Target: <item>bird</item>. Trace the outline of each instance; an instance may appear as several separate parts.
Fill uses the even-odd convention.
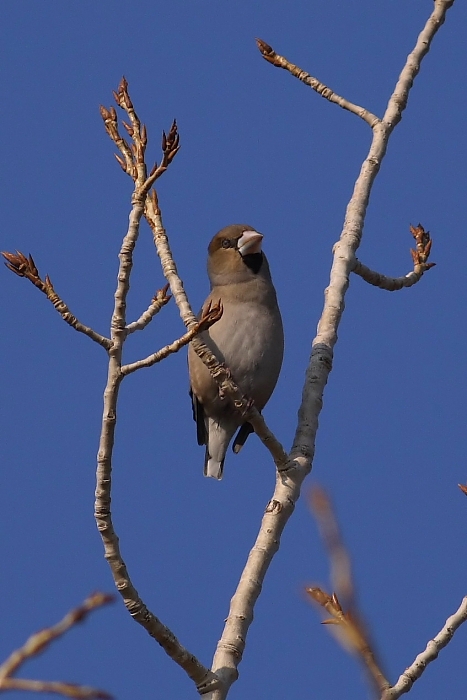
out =
[[[208,273],[211,289],[203,307],[221,302],[224,311],[219,321],[199,335],[203,341],[226,366],[242,392],[260,412],[268,401],[275,387],[281,370],[284,348],[283,325],[267,259],[262,250],[263,235],[249,225],[233,224],[222,229],[212,239],[208,248]],[[234,454],[239,452],[253,428],[232,405],[228,398],[220,394],[218,386],[207,368],[190,345],[188,349],[188,363],[193,414],[196,423],[198,445],[205,445],[204,475],[218,480],[222,478],[226,452],[234,434],[238,430],[233,445]]]

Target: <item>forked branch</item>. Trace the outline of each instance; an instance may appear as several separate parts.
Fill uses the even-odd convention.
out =
[[[223,310],[221,302],[216,305],[210,306],[205,311],[196,325],[195,325],[181,337],[148,357],[133,363],[122,366],[121,371],[122,375],[125,376],[141,368],[148,368],[161,361],[170,355],[178,351],[192,341],[197,334],[209,328],[221,318]]]
[[[228,618],[215,654],[212,668],[223,681],[223,688],[209,695],[205,700],[225,700],[232,683],[236,680],[255,603],[270,563],[279,546],[281,534],[293,510],[300,493],[302,482],[311,469],[314,455],[316,435],[324,390],[332,367],[333,352],[351,271],[355,263],[355,256],[361,240],[366,212],[372,186],[385,154],[390,136],[406,105],[410,89],[434,37],[445,18],[446,12],[453,5],[453,0],[436,0],[434,9],[408,58],[387,108],[384,119],[380,120],[354,105],[350,110],[362,117],[372,126],[373,137],[369,152],[363,164],[346,211],[344,226],[339,240],[334,247],[334,255],[329,284],[325,292],[325,301],[306,374],[295,437],[289,458],[294,461],[294,469],[284,473],[276,481],[276,489],[263,517],[259,533],[231,602]]]
[[[105,556],[111,569],[115,584],[130,614],[162,647],[165,651],[187,674],[200,690],[217,687],[218,681],[215,675],[181,644],[170,629],[166,626],[148,609],[131,580],[120,551],[119,541],[113,525],[111,509],[111,492],[112,458],[115,433],[118,397],[121,382],[125,375],[145,365],[143,360],[141,365],[132,369],[132,365],[122,366],[123,347],[129,333],[126,323],[126,302],[130,286],[130,279],[133,263],[133,252],[138,238],[148,192],[155,179],[165,171],[178,149],[178,139],[174,126],[168,137],[163,136],[163,150],[162,169],[153,171],[148,177],[145,159],[147,140],[146,129],[139,120],[128,92],[128,85],[124,77],[114,95],[118,104],[127,114],[130,123],[124,125],[131,138],[131,145],[120,135],[115,108],[100,108],[107,132],[118,148],[122,157],[117,157],[124,171],[133,179],[134,187],[128,229],[123,241],[119,256],[120,261],[114,307],[111,324],[111,336],[113,344],[109,356],[108,379],[104,394],[104,406],[97,464],[95,511],[96,523],[104,544]],[[145,318],[138,321],[137,325],[148,324],[147,311]],[[165,299],[167,287],[162,292]]]
[[[10,656],[0,667],[0,692],[7,690],[23,690],[35,692],[46,692],[59,694],[65,697],[87,700],[111,700],[111,696],[104,691],[84,686],[58,681],[44,681],[21,679],[14,678],[13,676],[27,660],[45,651],[51,643],[62,636],[74,626],[85,620],[90,613],[98,608],[108,604],[115,599],[111,594],[95,593],[86,599],[82,605],[69,612],[60,622],[53,626],[42,630],[32,635],[22,647],[13,652]]]

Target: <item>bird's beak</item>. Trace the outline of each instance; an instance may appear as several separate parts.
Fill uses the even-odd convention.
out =
[[[255,231],[244,231],[242,235],[238,240],[237,247],[238,250],[242,256],[261,252],[261,244],[263,237],[263,235]]]

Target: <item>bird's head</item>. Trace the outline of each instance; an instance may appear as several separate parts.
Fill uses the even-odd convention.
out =
[[[264,265],[265,257],[261,249],[263,235],[250,226],[243,224],[234,224],[224,228],[215,235],[208,246],[208,273],[213,286],[239,283],[251,280],[268,264]]]

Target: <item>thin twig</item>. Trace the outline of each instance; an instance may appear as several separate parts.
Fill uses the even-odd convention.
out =
[[[171,299],[171,295],[167,295],[169,286],[168,284],[157,291],[148,309],[135,321],[126,326],[126,330],[128,335],[136,331],[143,330],[153,319],[159,312]]]
[[[408,667],[400,677],[395,685],[384,692],[380,700],[396,700],[403,694],[409,692],[414,682],[419,679],[430,663],[436,659],[441,649],[445,647],[451,640],[457,630],[463,623],[467,621],[467,597],[466,595],[457,611],[447,619],[445,624],[441,630],[433,639],[429,641],[424,651],[417,656],[412,665]]]
[[[293,75],[305,84],[309,86],[320,95],[324,98],[355,114],[365,121],[372,129],[381,119],[364,108],[357,105],[334,93],[331,89],[314,77],[289,61],[284,57],[276,53],[272,47],[261,39],[257,38],[256,41],[258,48],[264,59],[273,65],[287,70]]]
[[[355,264],[351,271],[360,276],[367,282],[372,285],[388,291],[395,291],[412,286],[418,282],[426,271],[435,266],[435,263],[429,263],[428,258],[430,254],[432,242],[429,232],[424,230],[420,223],[417,227],[410,226],[410,230],[416,242],[416,250],[411,249],[411,253],[414,265],[413,271],[402,277],[394,278],[388,277],[378,272],[372,270],[355,258]]]
[[[24,645],[13,652],[0,667],[0,692],[9,689],[23,689],[38,692],[51,692],[74,698],[86,698],[107,699],[112,697],[103,691],[83,686],[61,682],[55,682],[18,679],[11,678],[27,660],[45,651],[51,643],[62,636],[75,625],[84,621],[89,614],[96,609],[108,604],[114,600],[114,596],[102,593],[94,593],[86,599],[82,605],[70,611],[60,622],[53,626],[42,630],[30,636]]]
[[[83,700],[112,700],[112,696],[104,691],[90,687],[57,681],[48,681],[8,678],[0,684],[0,692],[8,690],[22,690],[32,692],[57,694],[65,697]]]
[[[363,164],[347,209],[344,225],[340,239],[335,246],[329,285],[325,292],[325,301],[306,374],[296,432],[290,456],[295,462],[295,469],[278,476],[274,494],[263,518],[259,533],[231,602],[226,624],[214,657],[212,668],[222,681],[222,688],[208,695],[204,700],[225,700],[232,684],[238,676],[238,665],[241,660],[249,627],[253,618],[253,610],[269,565],[278,549],[282,532],[294,509],[304,478],[311,471],[315,447],[315,441],[324,390],[332,367],[333,349],[337,339],[337,332],[344,307],[344,299],[349,283],[349,277],[361,239],[366,211],[373,183],[385,154],[389,138],[395,123],[378,122],[373,125],[373,138],[369,153]],[[391,97],[389,104],[400,110],[392,116],[399,119],[406,104],[409,91],[426,53],[453,0],[436,0],[434,12],[428,20],[401,74],[404,78],[398,99]]]
[[[171,354],[178,352],[181,348],[185,346],[199,333],[206,330],[220,319],[223,311],[221,303],[214,305],[210,304],[204,312],[199,322],[183,335],[183,336],[144,359],[122,366],[121,371],[122,375],[125,376],[142,368],[150,367],[164,359]]]
[[[46,275],[44,282],[39,275],[38,270],[31,255],[27,258],[23,253],[17,250],[16,254],[5,252],[0,253],[7,261],[5,264],[7,268],[17,275],[28,279],[41,291],[46,295],[66,323],[76,330],[86,335],[94,341],[102,346],[108,351],[112,344],[110,340],[95,331],[91,328],[81,323],[71,312],[68,307],[55,291],[48,275]]]

